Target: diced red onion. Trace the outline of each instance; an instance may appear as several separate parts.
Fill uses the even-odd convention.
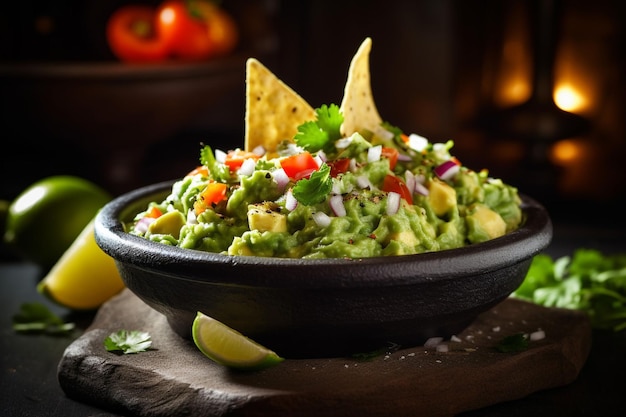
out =
[[[414,191],[419,194],[424,196],[428,196],[429,194],[429,189],[421,183],[417,181],[416,181],[414,185]]]
[[[223,164],[225,162],[227,155],[225,152],[219,149],[216,149],[215,152],[215,157],[216,161]]]
[[[326,213],[319,211],[321,212],[316,212],[312,214],[313,219],[318,226],[322,227],[326,227],[330,224],[331,220],[331,219]]]
[[[460,166],[452,160],[448,160],[434,168],[434,173],[441,179],[445,181],[450,179],[456,175],[460,171]]]
[[[254,172],[256,164],[256,161],[252,158],[246,158],[240,167],[238,171],[239,174],[245,176],[250,176]]]
[[[317,155],[321,160],[322,161],[326,162],[328,159],[326,153],[322,150],[321,150],[317,152]]]
[[[285,196],[285,206],[287,210],[291,211],[295,210],[298,204],[298,202],[294,196],[293,195],[291,187],[287,192]]]
[[[387,198],[386,213],[389,215],[393,215],[397,213],[400,207],[401,197],[399,193],[393,192],[389,192]]]
[[[339,194],[334,194],[336,195],[332,195],[329,199],[329,203],[330,207],[333,212],[337,217],[341,217],[346,215],[346,210],[343,201],[343,197]]]
[[[147,232],[149,226],[155,219],[151,217],[142,217],[135,225],[135,230],[140,233],[144,233]]]
[[[277,184],[280,191],[282,191],[289,181],[289,178],[285,171],[281,168],[279,168],[273,171],[272,172],[272,176],[274,180]]]
[[[382,153],[382,145],[376,145],[378,146],[373,146],[368,149],[367,159],[369,163],[379,161],[381,157]]]

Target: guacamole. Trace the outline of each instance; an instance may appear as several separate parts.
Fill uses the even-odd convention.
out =
[[[286,140],[272,153],[260,146],[250,151],[237,149],[226,152],[202,145],[201,165],[174,183],[170,194],[162,201],[151,202],[127,227],[130,233],[161,243],[190,249],[233,255],[293,258],[358,258],[412,254],[456,248],[496,238],[517,229],[523,219],[517,188],[489,176],[487,170],[473,171],[449,153],[454,142],[433,143],[416,134],[407,135],[398,128],[385,123],[375,132],[363,130],[344,137],[339,128],[344,119],[337,105],[316,108],[317,120],[302,124],[293,140]]]

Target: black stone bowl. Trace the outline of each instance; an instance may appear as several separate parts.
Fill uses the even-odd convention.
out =
[[[330,259],[316,260],[231,256],[179,248],[152,242],[125,232],[123,222],[129,221],[151,201],[161,201],[171,191],[172,181],[144,187],[120,196],[106,205],[97,216],[95,226],[96,241],[105,252],[114,258],[126,286],[147,304],[164,315],[172,329],[182,337],[190,338],[192,322],[198,310],[219,320],[287,358],[324,357],[343,356],[383,348],[391,344],[407,347],[421,345],[428,337],[449,337],[462,331],[480,314],[504,300],[522,283],[533,256],[547,247],[552,237],[552,223],[545,208],[529,197],[523,196],[524,223],[518,230],[494,240],[462,248],[422,254],[358,259]]]

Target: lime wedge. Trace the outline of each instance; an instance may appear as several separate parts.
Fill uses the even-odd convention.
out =
[[[243,370],[258,370],[278,364],[284,360],[273,351],[261,345],[221,322],[202,313],[198,312],[192,326],[192,334],[194,342],[200,351],[206,356],[217,363],[232,368]]]

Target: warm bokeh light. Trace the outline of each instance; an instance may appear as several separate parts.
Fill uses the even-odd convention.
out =
[[[555,164],[562,165],[569,165],[576,161],[580,160],[582,156],[583,152],[583,148],[581,144],[574,140],[568,139],[564,139],[554,144],[552,148],[550,157]]]
[[[570,84],[562,84],[556,86],[553,97],[555,102],[558,107],[565,111],[572,112],[577,112],[584,108],[586,104],[585,98],[575,87]]]

